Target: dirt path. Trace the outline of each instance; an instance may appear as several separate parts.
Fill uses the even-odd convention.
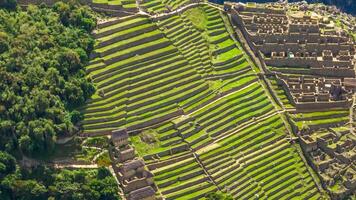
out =
[[[62,138],[60,138],[56,140],[56,144],[64,144],[72,140],[75,136],[74,134],[73,136]]]
[[[53,164],[53,167],[57,169],[69,168],[76,169],[95,169],[100,167],[96,164],[81,165],[77,164]]]
[[[195,151],[191,149],[191,150],[193,153],[193,155],[195,159],[200,166],[203,170],[204,172],[207,176],[211,182],[212,183],[220,190],[222,190],[214,180],[211,175],[205,167],[205,166],[199,158],[199,157]]]
[[[92,161],[93,162],[94,162],[102,155],[107,152],[108,152],[108,150],[104,150],[102,151],[98,154],[95,155]]]

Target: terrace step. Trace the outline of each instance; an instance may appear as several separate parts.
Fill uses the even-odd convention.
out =
[[[183,183],[185,184],[180,183],[179,185],[171,186],[166,188],[162,188],[161,190],[164,195],[172,193],[189,187],[199,184],[208,180],[208,178],[204,175],[200,175],[202,176],[198,176],[185,182]]]
[[[99,22],[97,26],[98,26],[98,29],[102,29],[106,27],[110,26],[124,22],[134,19],[138,17],[137,15],[133,15],[129,16],[121,18],[113,18],[110,20],[105,21],[101,22]]]
[[[113,34],[113,33],[128,29],[134,27],[142,25],[150,22],[148,18],[138,17],[131,17],[131,19],[127,17],[125,21],[119,19],[119,20],[107,22],[105,25],[105,27],[103,27],[104,25],[103,23],[98,25],[100,29],[99,29],[96,31],[94,31],[94,37],[96,38],[100,38],[109,35]]]
[[[193,158],[193,154],[187,152],[183,154],[178,157],[174,157],[170,159],[156,162],[149,164],[147,164],[147,167],[151,170],[152,170],[163,167],[164,166],[170,165],[187,159],[189,158]]]

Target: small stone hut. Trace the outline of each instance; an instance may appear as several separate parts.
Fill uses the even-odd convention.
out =
[[[129,136],[126,129],[124,128],[123,128],[116,130],[112,131],[112,138],[111,138],[114,144],[114,145],[119,147],[123,145],[127,145],[128,144],[128,140]]]
[[[131,192],[130,193],[128,197],[128,200],[155,200],[155,193],[154,189],[150,186],[146,186],[148,187],[141,188]]]

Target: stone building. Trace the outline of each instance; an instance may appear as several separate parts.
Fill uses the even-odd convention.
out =
[[[277,79],[277,83],[282,86],[289,96],[290,101],[295,105],[297,109],[311,109],[309,108],[318,109],[326,109],[334,107],[348,107],[353,93],[349,83],[347,87],[340,79],[319,77],[318,76],[294,75],[286,75],[280,74],[275,76],[279,79]]]
[[[306,132],[300,133],[299,138],[301,146],[304,151],[309,162],[314,170],[318,172],[320,178],[325,188],[327,188],[329,192],[334,199],[341,199],[352,192],[356,190],[356,138],[347,132],[338,132],[331,130],[324,130],[326,131],[310,132]],[[331,188],[337,184],[340,189],[335,193]]]
[[[315,107],[319,107],[320,109],[334,107],[346,107],[350,105],[352,89],[349,80],[347,86],[344,83],[344,78],[355,78],[355,67],[356,63],[355,54],[355,41],[345,30],[338,27],[334,24],[330,18],[300,5],[289,6],[285,4],[277,3],[256,4],[254,3],[225,3],[225,9],[231,16],[232,20],[240,29],[247,42],[251,49],[262,62],[266,72],[272,75],[275,75],[279,83],[289,95],[290,99],[297,109],[307,109]]]
[[[119,147],[125,145],[129,144],[128,143],[128,140],[129,136],[126,129],[122,128],[114,131],[112,131],[112,139],[111,137],[113,144],[114,142],[114,145]]]
[[[153,187],[143,187],[145,188],[141,188],[130,193],[128,197],[129,200],[154,200],[155,198],[154,199],[155,191],[151,188]]]
[[[344,78],[344,84],[346,88],[346,89],[351,91],[356,92],[356,78]]]
[[[119,166],[118,167],[117,172],[119,181],[121,182],[125,193],[129,193],[133,191],[144,187],[153,185],[153,174],[147,170],[143,161],[138,159],[134,159],[126,162]]]
[[[155,186],[152,173],[148,169],[145,165],[144,161],[137,157],[134,148],[130,145],[128,140],[129,136],[126,129],[120,129],[112,132],[112,136],[111,139],[113,146],[110,147],[110,156],[113,163],[113,168],[120,183],[120,185],[127,199],[131,200],[136,200],[140,199],[147,200],[155,199],[156,192],[155,191],[157,187]]]

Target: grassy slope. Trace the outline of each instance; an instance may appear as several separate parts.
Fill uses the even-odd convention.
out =
[[[143,31],[148,38],[164,32],[163,37],[112,53],[103,57],[105,61],[114,57],[126,55],[138,49],[145,49],[164,42],[172,42],[166,47],[150,52],[123,59],[99,70],[97,63],[89,67],[96,80],[108,94],[112,93],[115,96],[101,100],[98,93],[92,104],[91,113],[87,114],[90,120],[105,119],[113,118],[113,122],[102,122],[115,129],[115,123],[121,123],[121,116],[128,115],[122,123],[135,124],[143,122],[147,118],[167,114],[159,109],[154,113],[142,111],[150,106],[163,104],[170,98],[157,99],[147,93],[147,98],[136,102],[132,100],[145,95],[142,91],[137,97],[119,98],[144,88],[154,86],[150,81],[161,72],[151,78],[150,74],[165,69],[156,67],[160,63],[165,63],[158,58],[139,63],[134,62],[141,58],[145,58],[154,52],[161,53],[172,50],[179,50],[172,54],[187,63],[183,68],[188,72],[199,74],[201,83],[208,84],[211,92],[204,94],[203,98],[192,103],[185,110],[191,112],[202,105],[206,106],[192,114],[168,121],[140,134],[131,137],[131,141],[140,156],[144,157],[148,166],[161,161],[167,163],[152,171],[155,175],[155,181],[163,195],[169,199],[184,199],[201,197],[202,191],[209,192],[217,190],[216,186],[210,182],[201,165],[208,170],[208,172],[221,188],[228,185],[235,189],[229,193],[237,197],[252,197],[254,192],[262,195],[278,197],[283,194],[289,193],[291,197],[301,195],[306,198],[315,198],[319,195],[312,180],[294,147],[285,140],[287,131],[280,117],[276,112],[267,92],[257,79],[255,66],[250,66],[251,62],[242,50],[240,44],[230,36],[233,32],[231,25],[223,26],[228,21],[217,9],[207,6],[203,6],[187,10],[183,15],[163,20],[155,24],[148,21],[143,25],[135,26],[104,37],[100,41],[113,40],[118,36],[156,26],[155,30]],[[142,34],[98,48],[98,52],[102,53],[139,41],[144,38]],[[120,81],[124,82],[127,78],[121,78],[126,73],[129,77],[133,79],[147,76],[147,83],[129,80],[129,84],[139,84],[137,88],[128,88],[122,91],[114,87]],[[213,99],[217,94],[223,92],[232,93],[207,106],[207,101]],[[295,176],[292,180],[284,183],[273,181],[273,173],[280,174],[278,181],[290,176]],[[240,177],[236,174],[241,174],[241,180],[265,180],[256,188],[253,182],[235,182]],[[131,111],[127,111],[127,106],[143,103],[149,100],[154,101]],[[172,106],[179,106],[186,105],[194,96],[188,96]],[[272,162],[272,157],[281,162],[269,166],[268,170],[263,167],[263,163]],[[115,108],[99,112],[97,117],[93,110],[97,108],[104,108],[111,105]],[[232,164],[241,162],[241,155],[245,156],[246,168]],[[135,71],[140,72],[141,67],[153,69],[130,76],[129,72]],[[179,77],[180,71],[177,75],[163,76],[161,81],[168,80],[174,77]],[[252,157],[260,151],[261,155],[257,160]],[[131,19],[125,25],[139,21],[138,19]],[[98,33],[102,33],[114,27],[108,27]],[[148,137],[152,140],[148,143],[142,139]],[[199,159],[193,158],[193,153],[198,153]],[[159,92],[164,86],[151,91]],[[169,54],[160,57],[168,60]],[[197,59],[197,51],[203,59]],[[175,88],[166,92],[175,92]],[[227,168],[226,164],[231,164],[231,168]],[[182,95],[189,91],[181,91]],[[101,127],[93,130],[101,131]],[[294,163],[297,167],[289,167]],[[257,176],[263,172],[265,176]],[[285,171],[282,166],[288,167]],[[277,154],[279,147],[281,152]],[[227,179],[228,174],[232,175]],[[239,75],[229,75],[235,73]]]
[[[204,147],[197,151],[199,152],[215,152],[211,150],[218,148],[222,149],[222,153],[228,153],[227,147],[231,141],[236,144],[235,148],[246,148],[254,143],[241,143],[233,134],[220,142],[216,143],[209,143],[213,140],[209,132],[214,133],[214,129],[210,130],[209,128],[198,131],[194,131],[197,123],[197,120],[194,120],[174,128],[174,124],[188,119],[185,118],[168,122],[158,127],[153,131],[157,142],[149,144],[142,142],[139,135],[130,138],[134,145],[138,147],[138,153],[142,156],[146,156],[162,152],[167,152],[179,146],[188,145],[192,148],[196,148],[200,145],[195,144],[191,145],[191,142],[200,138],[204,138],[208,135],[207,139],[204,139],[197,144],[208,144]],[[191,172],[182,172],[186,168],[190,168],[193,172],[200,169],[196,164],[187,161],[187,164],[182,164],[178,167],[171,165],[157,169],[155,172],[157,182],[161,191],[167,191],[171,188],[182,186],[183,188],[190,183],[203,177],[195,176],[185,181],[176,182],[168,187],[161,184],[167,184],[167,180],[176,180],[176,176],[183,175]],[[310,197],[315,197],[317,193],[309,175],[299,156],[295,151],[292,146],[288,146],[286,153],[292,155],[290,162],[295,162],[299,163],[299,169],[291,172],[298,174],[304,177],[308,177],[305,183],[303,181],[299,182],[295,179],[295,183],[286,188],[285,191],[290,191],[295,190],[299,193],[304,192],[309,188],[313,191]],[[203,7],[191,9],[183,14],[189,19],[196,29],[200,31],[206,41],[215,39],[211,36],[207,30],[209,22],[208,15]],[[198,115],[203,117],[200,125],[203,126],[205,122],[209,123],[209,117],[204,118],[204,115],[210,116],[208,113],[212,113],[211,119],[214,119],[214,109],[219,108],[228,102],[228,98],[224,98],[210,106],[203,109],[193,115],[194,119],[199,119]],[[273,140],[282,144],[285,143],[280,139],[285,137],[286,128],[279,128],[278,135],[272,136],[266,133],[260,132],[258,137],[252,141],[256,141],[256,147],[258,147],[258,141],[263,141],[263,138],[273,137],[269,140]],[[192,198],[196,197],[196,193],[189,193],[185,194],[186,189],[182,189],[174,193],[166,192],[165,196],[169,198],[173,196],[177,198]],[[160,161],[170,160],[176,157],[187,155],[192,152],[190,150],[159,157]],[[210,87],[214,90],[221,89],[225,83],[232,80],[221,80],[209,81]],[[239,49],[232,51],[213,59],[226,60],[239,53]],[[170,169],[177,172],[175,176],[161,172],[171,179],[161,181],[160,177],[163,176],[159,170]],[[200,184],[196,186],[200,190],[214,190],[208,185]],[[176,134],[179,132],[184,136],[185,134],[190,135],[193,131],[193,135],[186,138],[183,138]],[[242,84],[241,80],[235,80],[232,84]],[[225,116],[226,120],[230,117],[234,116],[234,112]],[[210,45],[210,51],[215,50],[216,45]],[[146,163],[155,163],[155,160],[147,159]],[[279,126],[285,126],[281,124],[281,119],[277,116]],[[248,113],[243,117],[253,116],[253,112]],[[253,152],[257,150],[251,146],[249,151]],[[237,193],[237,195],[250,195],[244,192],[242,193]],[[211,166],[203,161],[203,165],[207,167]],[[248,107],[253,105],[239,103]],[[249,90],[247,89],[240,92],[241,94]],[[253,173],[247,176],[253,178]],[[237,154],[234,150],[231,155]],[[243,132],[238,132],[235,134],[243,134]],[[220,114],[215,113],[216,117]],[[250,132],[251,136],[255,133]],[[171,143],[170,146],[165,144]],[[240,121],[236,121],[238,125]],[[230,90],[227,87],[226,91]],[[304,186],[300,188],[301,184]],[[254,189],[250,188],[248,191]],[[202,156],[206,154],[202,153]],[[215,129],[219,130],[220,128]]]

